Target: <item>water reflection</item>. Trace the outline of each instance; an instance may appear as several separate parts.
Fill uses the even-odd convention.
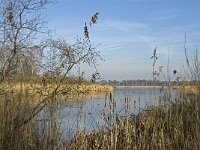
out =
[[[106,121],[107,123],[110,119],[114,119],[111,121],[115,122],[116,115],[117,113],[119,117],[123,117],[129,115],[136,114],[143,110],[147,109],[148,106],[157,105],[162,103],[160,100],[166,90],[162,91],[158,87],[144,88],[138,88],[118,87],[113,90],[111,99],[109,93],[98,93],[87,96],[85,100],[76,100],[70,101],[56,107],[54,114],[57,123],[61,125],[63,132],[63,136],[65,139],[68,138],[68,140],[75,134],[77,130],[89,132],[92,129],[98,130],[102,128],[105,124]],[[40,114],[40,118],[49,117],[44,112]],[[175,91],[170,92],[174,98],[175,95]]]

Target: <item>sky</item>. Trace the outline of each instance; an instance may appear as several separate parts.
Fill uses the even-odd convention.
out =
[[[66,38],[67,41],[72,42],[76,40],[77,36],[83,37],[83,29],[85,22],[89,22],[91,16],[97,12],[99,13],[99,18],[97,24],[89,28],[90,32],[90,39],[94,45],[99,45],[97,49],[105,61],[98,61],[98,71],[100,72],[102,79],[109,80],[119,80],[152,79],[152,65],[153,61],[150,59],[156,46],[157,46],[157,52],[158,60],[155,67],[163,66],[163,72],[165,73],[167,69],[168,59],[169,57],[169,67],[171,71],[176,70],[181,71],[185,63],[184,48],[185,34],[186,36],[186,46],[189,57],[193,57],[195,50],[200,47],[200,0],[59,0],[56,4],[51,5],[47,8],[46,12],[49,28],[52,29],[56,36],[60,36]],[[88,78],[95,70],[84,65],[81,65],[81,71],[84,71]]]

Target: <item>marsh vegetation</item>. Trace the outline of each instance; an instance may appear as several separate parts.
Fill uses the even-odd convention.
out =
[[[152,81],[148,82],[154,86],[148,87],[136,87],[132,88],[128,87],[114,87],[105,83],[102,84],[95,82],[101,78],[97,68],[97,61],[102,59],[100,53],[96,50],[96,46],[92,44],[90,37],[90,27],[97,23],[99,13],[95,13],[85,25],[83,32],[84,37],[80,37],[73,43],[69,43],[63,38],[54,39],[52,35],[46,29],[46,22],[41,18],[42,12],[47,5],[53,2],[49,0],[0,0],[0,149],[8,149],[12,150],[29,149],[43,150],[50,149],[108,149],[112,150],[119,149],[196,149],[200,149],[200,85],[198,49],[193,60],[189,60],[187,56],[187,52],[185,47],[185,53],[188,70],[186,78],[175,70],[173,71],[176,78],[176,91],[172,82],[166,79],[162,86],[156,87],[162,72],[162,67],[157,68],[156,63],[159,60],[156,54],[157,48],[154,49],[152,58]],[[93,67],[95,71],[87,81],[84,77],[84,72],[80,72],[80,63]],[[70,76],[73,69],[78,70],[78,76]],[[69,123],[73,127],[68,127]],[[98,111],[98,115],[94,114]],[[71,108],[76,108],[75,111]]]

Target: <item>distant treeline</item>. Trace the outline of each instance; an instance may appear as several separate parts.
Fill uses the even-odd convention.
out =
[[[114,86],[161,86],[170,85],[168,84],[172,85],[176,85],[177,83],[178,82],[161,81],[155,80],[157,81],[149,80],[125,80],[119,81],[115,80],[111,80],[105,81],[107,80],[103,80],[99,82],[103,84],[108,84]]]

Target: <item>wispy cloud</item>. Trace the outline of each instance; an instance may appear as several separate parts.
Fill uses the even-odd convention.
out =
[[[165,33],[168,33],[166,32],[171,33],[169,32],[174,33],[179,33],[177,32],[181,33],[185,33],[186,32],[187,33],[188,32],[192,33],[190,32],[199,33],[199,31],[200,23],[191,23],[193,24],[188,23],[186,24],[180,25],[172,27],[166,27]]]
[[[106,28],[109,28],[114,30],[123,31],[131,31],[135,29],[142,28],[146,28],[147,26],[146,24],[138,22],[131,21],[121,20],[116,20],[112,19],[114,20],[110,19],[112,20],[105,20],[102,22],[102,26]]]
[[[180,14],[171,14],[169,15],[165,14],[167,15],[158,16],[153,18],[152,20],[157,21],[164,21],[174,19],[180,16]]]
[[[145,35],[141,35],[137,34],[139,35],[123,35],[114,37],[112,36],[98,38],[98,40],[101,44],[102,43],[100,47],[102,51],[112,51],[110,52],[126,49],[137,49],[137,46],[140,45],[150,45],[150,42],[151,44],[153,40],[152,37]]]
[[[157,10],[150,13],[149,15],[152,19],[150,20],[155,21],[166,21],[170,20],[175,19],[181,16],[182,12],[180,10],[168,9],[165,9],[161,10]]]

